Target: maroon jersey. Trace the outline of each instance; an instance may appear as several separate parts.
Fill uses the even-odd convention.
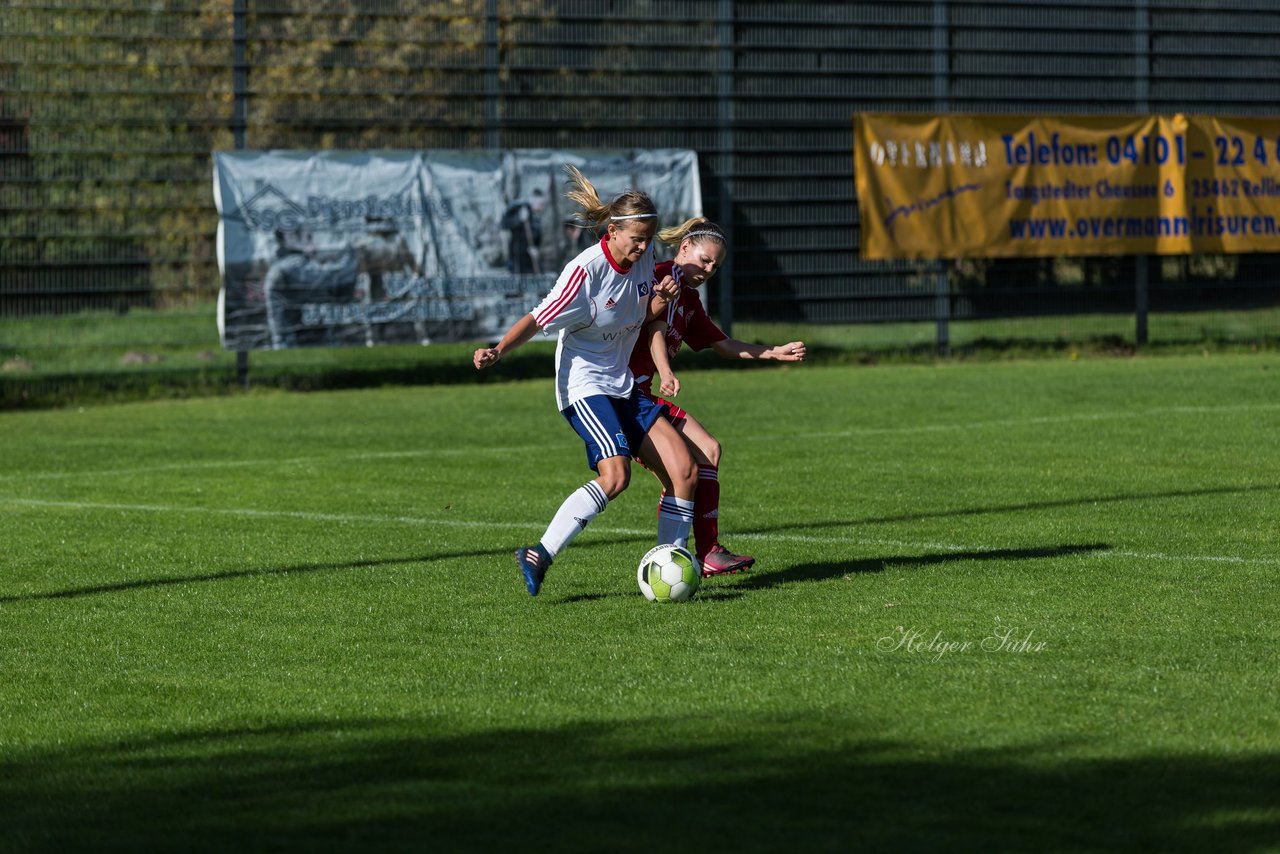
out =
[[[666,339],[668,357],[674,359],[683,342],[695,351],[700,351],[728,337],[707,314],[696,289],[691,287],[682,287],[678,298],[667,305],[666,316],[667,328]],[[656,369],[649,348],[649,334],[647,329],[641,333],[628,363],[636,381],[646,393],[652,396],[651,382]],[[679,283],[680,271],[670,260],[657,264],[654,273],[655,281],[660,281],[670,273]]]

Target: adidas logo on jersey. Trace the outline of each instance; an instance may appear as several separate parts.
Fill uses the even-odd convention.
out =
[[[616,302],[613,298],[609,298],[606,302],[604,307],[606,310],[614,308],[616,304]]]

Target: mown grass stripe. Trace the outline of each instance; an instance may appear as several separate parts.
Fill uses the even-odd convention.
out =
[[[17,506],[155,513],[180,513],[222,515],[251,518],[274,518],[316,522],[392,524],[531,531],[542,527],[544,523],[485,521],[438,517],[395,516],[372,514],[340,514],[303,511],[265,510],[249,508],[226,508],[105,502],[61,501],[0,497],[0,502]],[[987,544],[962,544],[859,537],[808,535],[778,532],[758,533],[742,531],[734,533],[735,538],[757,541],[780,541],[817,544],[853,544],[863,546],[887,546],[906,549],[963,552],[998,552],[1004,547]],[[1091,555],[1152,561],[1173,561],[1279,565],[1280,558],[1250,557],[1227,555],[1183,555],[1161,552],[1144,552],[1101,547],[1080,551]],[[592,529],[595,533],[625,537],[652,536],[653,530],[596,525]],[[851,521],[849,528],[859,524]]]

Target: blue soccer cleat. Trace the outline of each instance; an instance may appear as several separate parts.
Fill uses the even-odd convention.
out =
[[[547,571],[553,560],[540,543],[534,547],[520,548],[515,551],[515,557],[525,581],[526,588],[531,596],[536,596],[539,592]]]

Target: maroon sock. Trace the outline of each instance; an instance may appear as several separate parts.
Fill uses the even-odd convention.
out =
[[[718,512],[720,497],[717,467],[709,465],[698,465],[698,478],[694,501],[694,510],[693,533],[696,549],[695,555],[700,562],[718,541]]]

